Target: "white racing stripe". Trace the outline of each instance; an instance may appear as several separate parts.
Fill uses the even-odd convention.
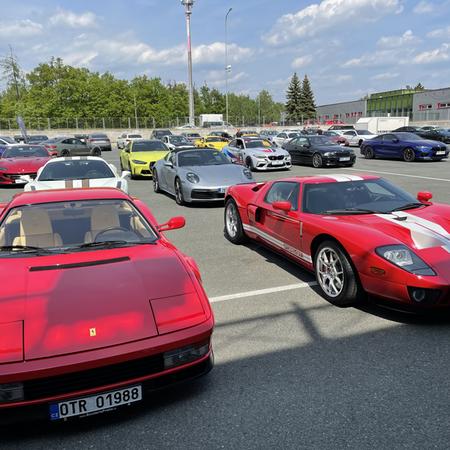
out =
[[[450,182],[450,179],[447,179],[430,177],[415,175],[404,174],[380,171],[371,170],[363,169],[356,169],[348,168],[345,170],[352,170],[360,172],[366,172],[380,174],[399,176],[413,178],[424,179],[438,181]]]
[[[208,299],[212,303],[221,302],[241,298],[243,298],[264,295],[281,292],[292,290],[305,288],[317,285],[317,282],[313,281],[309,282],[305,282],[287,285],[257,290],[249,291],[227,295],[212,297]]]

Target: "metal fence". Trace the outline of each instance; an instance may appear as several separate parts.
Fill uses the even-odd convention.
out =
[[[173,128],[181,126],[189,122],[189,117],[162,118],[146,117],[128,117],[110,118],[96,117],[88,118],[78,117],[62,118],[24,117],[23,119],[27,129],[32,130],[58,130],[62,129],[79,130],[85,130],[130,129]],[[229,123],[236,127],[257,127],[271,124],[282,125],[290,125],[287,121],[281,122],[279,118],[277,121],[271,120],[273,118],[259,117],[234,116],[229,118]],[[15,118],[0,118],[0,130],[7,131],[20,130]],[[196,125],[200,126],[200,118],[196,117]]]

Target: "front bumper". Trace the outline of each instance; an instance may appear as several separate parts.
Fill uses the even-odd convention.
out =
[[[292,163],[290,159],[289,160],[285,159],[279,160],[280,159],[275,160],[265,159],[252,158],[253,166],[255,170],[271,170],[288,169],[292,167]]]
[[[323,164],[326,166],[349,166],[355,164],[356,159],[356,155],[349,155],[351,156],[333,157],[323,157]],[[351,158],[348,160],[342,160],[342,158]]]
[[[143,165],[145,164],[140,165],[134,164],[131,167],[133,176],[139,176],[143,177],[152,178],[152,171],[151,169],[155,163],[156,162],[151,162],[148,164]]]
[[[35,173],[22,173],[18,174],[14,173],[0,173],[0,185],[17,185],[22,186],[27,183],[27,181],[23,181],[22,182],[21,177],[25,175],[29,176],[31,179],[35,179],[37,174]]]
[[[225,197],[225,192],[229,186],[200,186],[184,181],[182,184],[183,197],[186,202],[223,202]]]

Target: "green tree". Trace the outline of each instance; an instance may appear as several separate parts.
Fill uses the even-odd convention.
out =
[[[316,119],[316,108],[314,95],[308,78],[306,74],[302,83],[302,105],[301,109],[303,114],[303,118],[306,120],[311,119]]]
[[[302,90],[302,86],[298,77],[297,73],[294,73],[291,79],[290,83],[288,87],[286,96],[287,100],[286,105],[287,119],[296,122],[302,119],[303,111],[303,107]]]
[[[414,88],[414,90],[419,91],[424,91],[425,89],[425,87],[423,86],[421,82],[419,82]]]

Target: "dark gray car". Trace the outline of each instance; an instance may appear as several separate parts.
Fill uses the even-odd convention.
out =
[[[155,192],[164,191],[174,196],[177,203],[181,205],[192,202],[219,201],[224,201],[226,189],[230,186],[236,184],[252,182],[253,178],[251,171],[246,167],[231,163],[225,155],[220,151],[212,149],[199,149],[194,147],[190,149],[176,149],[167,154],[165,158],[157,161],[153,167],[153,183]]]
[[[56,137],[48,140],[42,143],[46,148],[50,152],[56,156],[85,156],[89,155],[94,156],[101,156],[101,149],[99,145],[90,146],[85,142],[73,137]]]

